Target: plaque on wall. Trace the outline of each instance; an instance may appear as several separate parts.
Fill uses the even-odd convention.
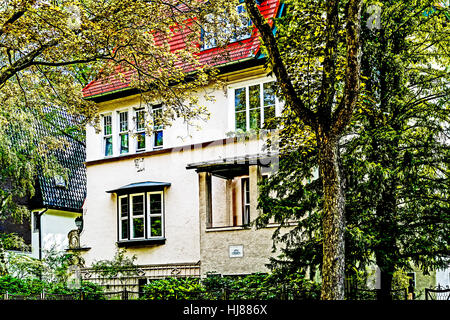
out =
[[[229,256],[230,258],[234,258],[243,257],[243,245],[232,245],[234,246],[229,246]]]

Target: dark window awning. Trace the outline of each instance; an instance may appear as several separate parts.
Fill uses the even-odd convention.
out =
[[[256,155],[248,155],[240,157],[225,158],[216,160],[202,162],[189,164],[187,165],[186,169],[194,169],[198,172],[208,172],[217,177],[225,179],[232,179],[237,176],[248,175],[248,167],[251,165],[257,165],[263,167],[269,167],[273,164],[275,160],[278,160],[278,155],[268,154],[258,154]]]
[[[141,182],[129,184],[121,187],[117,189],[106,191],[108,193],[118,193],[118,194],[139,192],[146,191],[158,191],[162,190],[166,187],[169,187],[172,183],[164,182],[146,181],[148,182]]]

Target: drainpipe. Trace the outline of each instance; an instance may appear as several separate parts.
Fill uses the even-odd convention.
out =
[[[38,234],[39,232],[38,239],[38,246],[39,252],[38,250],[39,256],[39,260],[43,259],[42,258],[42,227],[41,218],[44,213],[49,209],[47,208],[46,208],[41,212],[36,213],[38,214],[39,227]]]

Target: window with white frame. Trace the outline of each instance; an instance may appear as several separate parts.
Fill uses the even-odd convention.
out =
[[[103,115],[103,131],[102,129],[103,135],[103,142],[104,156],[112,156],[113,154],[113,146],[112,125],[112,114],[107,114]]]
[[[145,236],[145,193],[135,194],[130,196],[131,203],[130,212],[130,229],[131,233],[130,238],[133,239],[143,239]]]
[[[242,213],[242,224],[245,226],[249,224],[250,222],[250,193],[249,178],[242,178],[242,207],[243,212]]]
[[[164,204],[163,191],[151,191],[132,194],[122,195],[118,197],[118,211],[119,241],[124,242],[131,240],[142,240],[163,239],[164,235],[164,226],[163,222],[164,214]]]
[[[231,35],[231,37],[229,40],[230,43],[240,41],[248,38],[251,36],[251,32],[248,27],[251,26],[251,21],[248,17],[243,0],[239,0],[240,4],[236,6],[236,10],[239,15],[240,19],[240,26],[231,26],[228,21],[219,21],[216,24],[224,26],[225,30],[224,34]],[[217,35],[213,30],[209,30],[208,27],[203,27],[201,35],[201,39],[202,45],[201,49],[204,50],[210,49],[218,46]],[[213,22],[213,16],[208,16],[209,23]]]
[[[251,129],[259,129],[264,128],[269,129],[273,128],[269,120],[275,118],[276,112],[276,100],[273,81],[267,82],[250,85],[234,89],[234,103],[235,129],[238,130],[247,131]]]
[[[162,105],[155,105],[157,106],[153,106],[152,110],[153,126],[153,149],[158,149],[163,147],[163,126],[162,121],[163,113],[163,109]]]
[[[119,153],[121,154],[128,153],[129,151],[129,141],[128,120],[128,111],[121,111],[118,113],[119,129],[119,146],[120,148]]]
[[[146,147],[146,133],[145,116],[146,112],[145,109],[139,109],[135,111],[135,123],[136,145],[136,151],[145,151]]]
[[[149,214],[149,230],[148,235],[149,233],[150,238],[155,237],[163,237],[163,226],[162,222],[163,216],[163,192],[148,192]]]
[[[119,196],[119,203],[118,207],[119,213],[119,238],[122,239],[129,239],[129,195]]]

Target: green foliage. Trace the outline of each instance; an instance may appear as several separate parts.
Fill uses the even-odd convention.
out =
[[[19,279],[32,279],[30,278],[40,279],[46,282],[53,283],[67,283],[70,276],[70,267],[76,265],[80,266],[83,265],[83,261],[78,254],[67,253],[58,251],[53,248],[52,249],[43,251],[43,259],[41,260],[32,257],[26,254],[16,253],[12,253],[8,254],[8,263],[7,263],[9,274]]]
[[[144,295],[142,299],[160,300],[163,299],[205,299],[209,300],[226,299],[236,300],[247,299],[263,299],[261,300],[294,298],[301,299],[318,299],[320,295],[320,286],[316,283],[305,279],[301,276],[297,275],[283,275],[280,279],[280,274],[275,273],[271,274],[258,273],[244,276],[222,276],[211,273],[204,279],[192,278],[172,278],[153,280],[144,287]]]
[[[449,181],[449,88],[449,56],[448,7],[435,8],[433,1],[384,1],[382,6],[381,29],[369,29],[364,23],[362,30],[362,69],[363,91],[351,124],[340,140],[341,169],[345,178],[346,216],[346,275],[362,278],[369,263],[376,262],[384,272],[393,275],[396,270],[407,270],[413,262],[425,272],[446,265],[450,250]],[[272,261],[272,266],[302,273],[321,267],[322,239],[320,220],[323,200],[321,185],[324,177],[311,177],[317,163],[318,148],[313,135],[289,109],[282,118],[280,170],[262,184],[259,204],[264,213],[257,223],[263,227],[271,218],[284,225],[291,220],[297,221],[296,227],[286,235],[277,231],[274,235],[275,245],[282,245],[282,255]],[[278,20],[281,39],[280,48],[288,48],[283,44],[291,40],[290,33],[299,44],[303,37],[321,37],[320,18],[308,24],[304,21],[315,17],[319,14],[303,15],[316,1],[291,5],[286,16]],[[315,61],[319,59],[323,48],[319,46],[305,46],[302,50],[309,51],[301,55],[291,54],[292,67],[307,71],[299,73],[301,93],[314,98],[319,94],[320,71]],[[296,25],[310,29],[311,33],[297,32]],[[369,13],[364,11],[363,21],[370,19]],[[311,45],[319,43],[318,38],[311,38]],[[307,72],[311,63],[313,72]],[[427,9],[434,8],[431,15]]]
[[[117,248],[114,258],[110,260],[102,260],[94,262],[91,267],[93,272],[97,274],[100,278],[104,280],[111,279],[118,279],[122,281],[128,278],[128,277],[138,275],[139,271],[138,267],[135,263],[137,257],[134,255],[129,258],[126,254],[126,250],[124,249]]]
[[[144,287],[144,294],[142,299],[149,300],[176,299],[184,300],[185,299],[196,299],[206,293],[205,288],[201,284],[198,278],[167,278],[165,279],[151,280],[149,284]]]
[[[95,284],[88,282],[83,282],[79,289],[68,288],[64,283],[43,281],[35,278],[28,278],[22,279],[16,278],[10,275],[0,277],[0,294],[2,295],[6,293],[10,294],[28,296],[36,296],[44,292],[48,294],[54,294],[75,295],[78,297],[81,292],[84,294],[85,299],[96,300],[101,299],[102,288]]]

